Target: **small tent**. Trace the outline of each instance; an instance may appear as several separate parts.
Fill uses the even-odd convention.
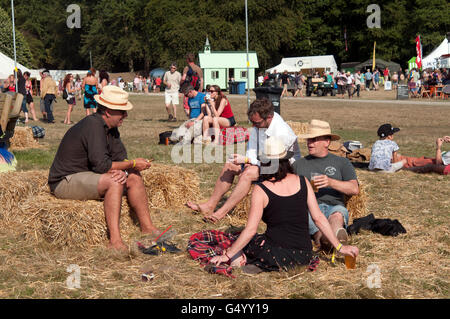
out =
[[[441,56],[450,53],[449,51],[450,49],[447,38],[445,38],[440,45],[435,48],[432,52],[422,59],[422,69],[425,69],[430,68],[434,69],[438,67],[438,61]]]
[[[408,70],[413,70],[411,69],[417,68],[416,59],[416,57],[412,57],[408,62]]]
[[[386,61],[382,59],[376,58],[375,61],[375,67],[384,70],[387,66],[391,72],[397,72],[401,69],[400,64],[394,62],[388,61]],[[372,69],[373,63],[373,59],[369,59],[355,66],[354,67],[356,71],[359,70],[363,70]]]
[[[333,55],[325,55],[323,56],[315,56],[295,57],[283,58],[280,64],[271,68],[266,70],[266,72],[271,73],[275,70],[279,73],[286,71],[290,73],[303,71],[301,72],[305,73],[320,72],[324,71],[337,73],[337,65]]]

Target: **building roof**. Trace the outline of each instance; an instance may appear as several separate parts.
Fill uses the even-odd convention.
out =
[[[216,68],[216,69],[223,68],[247,68],[247,53],[244,51],[213,51],[209,53],[199,52],[199,63],[201,68],[207,69]],[[257,55],[255,51],[249,51],[249,68],[257,68],[259,67]]]

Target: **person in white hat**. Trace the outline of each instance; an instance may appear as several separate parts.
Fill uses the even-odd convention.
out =
[[[273,136],[267,138],[264,144],[264,151],[261,157],[261,182],[256,184],[252,193],[248,222],[236,241],[220,255],[213,257],[209,262],[218,265],[227,262],[240,265],[247,263],[241,271],[255,274],[262,271],[275,271],[291,269],[299,265],[309,265],[314,263],[315,256],[313,254],[311,241],[308,228],[308,210],[324,235],[335,248],[342,254],[356,257],[359,252],[358,247],[343,245],[339,241],[326,218],[320,211],[311,185],[305,177],[296,175],[289,161],[293,154],[286,147],[283,141],[277,137]],[[257,234],[256,232],[261,219],[268,225],[265,234]],[[272,168],[267,170],[262,168]]]
[[[310,179],[312,175],[319,175],[314,178],[314,184],[317,188],[316,197],[319,204],[319,208],[328,220],[333,231],[341,242],[346,242],[348,236],[344,227],[346,227],[348,222],[349,214],[345,204],[344,195],[355,195],[359,193],[359,185],[354,167],[348,159],[329,153],[328,148],[331,142],[335,140],[339,140],[340,136],[332,133],[328,122],[313,119],[309,125],[308,133],[299,136],[299,138],[306,139],[309,155],[300,159],[294,163],[294,169],[296,173]],[[309,216],[309,231],[316,244],[326,250],[330,248],[329,242],[324,238],[322,232]]]
[[[116,249],[123,250],[127,248],[120,235],[119,224],[122,196],[126,193],[130,206],[136,212],[142,233],[158,236],[161,232],[152,224],[148,207],[148,200],[143,181],[139,172],[152,166],[149,160],[142,158],[128,160],[126,150],[120,138],[119,128],[127,116],[127,112],[134,107],[128,100],[128,93],[116,86],[105,86],[100,95],[94,95],[98,105],[97,112],[84,118],[66,132],[60,144],[49,173],[48,183],[51,191],[57,198],[80,200],[99,199],[103,198],[106,221],[110,236],[109,247]]]
[[[216,222],[224,217],[248,194],[252,183],[258,180],[260,172],[261,161],[259,160],[260,150],[263,150],[265,140],[272,135],[282,139],[287,149],[295,154],[290,158],[291,163],[295,160],[300,159],[301,155],[296,135],[290,127],[274,109],[272,103],[266,99],[257,99],[251,103],[250,107],[247,113],[249,119],[253,125],[250,135],[245,156],[240,154],[232,154],[223,167],[222,171],[217,180],[213,191],[209,199],[203,203],[187,202],[186,205],[193,210],[198,211],[204,214],[206,221],[212,222]],[[232,193],[221,207],[215,211],[216,206],[233,184],[234,180],[236,176],[240,177]]]

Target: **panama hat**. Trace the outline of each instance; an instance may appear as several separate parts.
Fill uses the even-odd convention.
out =
[[[305,139],[318,137],[323,136],[330,136],[331,140],[334,141],[338,140],[341,138],[339,135],[333,134],[331,133],[331,129],[329,123],[324,121],[318,120],[313,119],[309,125],[307,133],[299,135],[300,138]]]
[[[262,162],[263,161],[264,163],[264,159],[270,160],[272,159],[276,159],[280,160],[284,159],[288,159],[293,156],[294,152],[288,151],[287,150],[285,145],[281,139],[277,137],[273,136],[269,136],[264,143],[264,153],[259,156]]]
[[[120,88],[112,85],[108,85],[103,88],[101,93],[94,96],[96,102],[110,109],[115,110],[121,110],[126,111],[130,110],[134,107],[128,100],[129,93]]]

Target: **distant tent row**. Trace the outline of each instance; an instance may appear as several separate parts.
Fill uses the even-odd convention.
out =
[[[390,61],[386,61],[382,59],[376,58],[375,61],[375,67],[379,69],[383,70],[387,67],[391,72],[398,72],[401,68],[400,64]],[[355,71],[361,70],[365,70],[370,69],[372,72],[373,60],[374,59],[369,59],[365,61],[354,66]]]

